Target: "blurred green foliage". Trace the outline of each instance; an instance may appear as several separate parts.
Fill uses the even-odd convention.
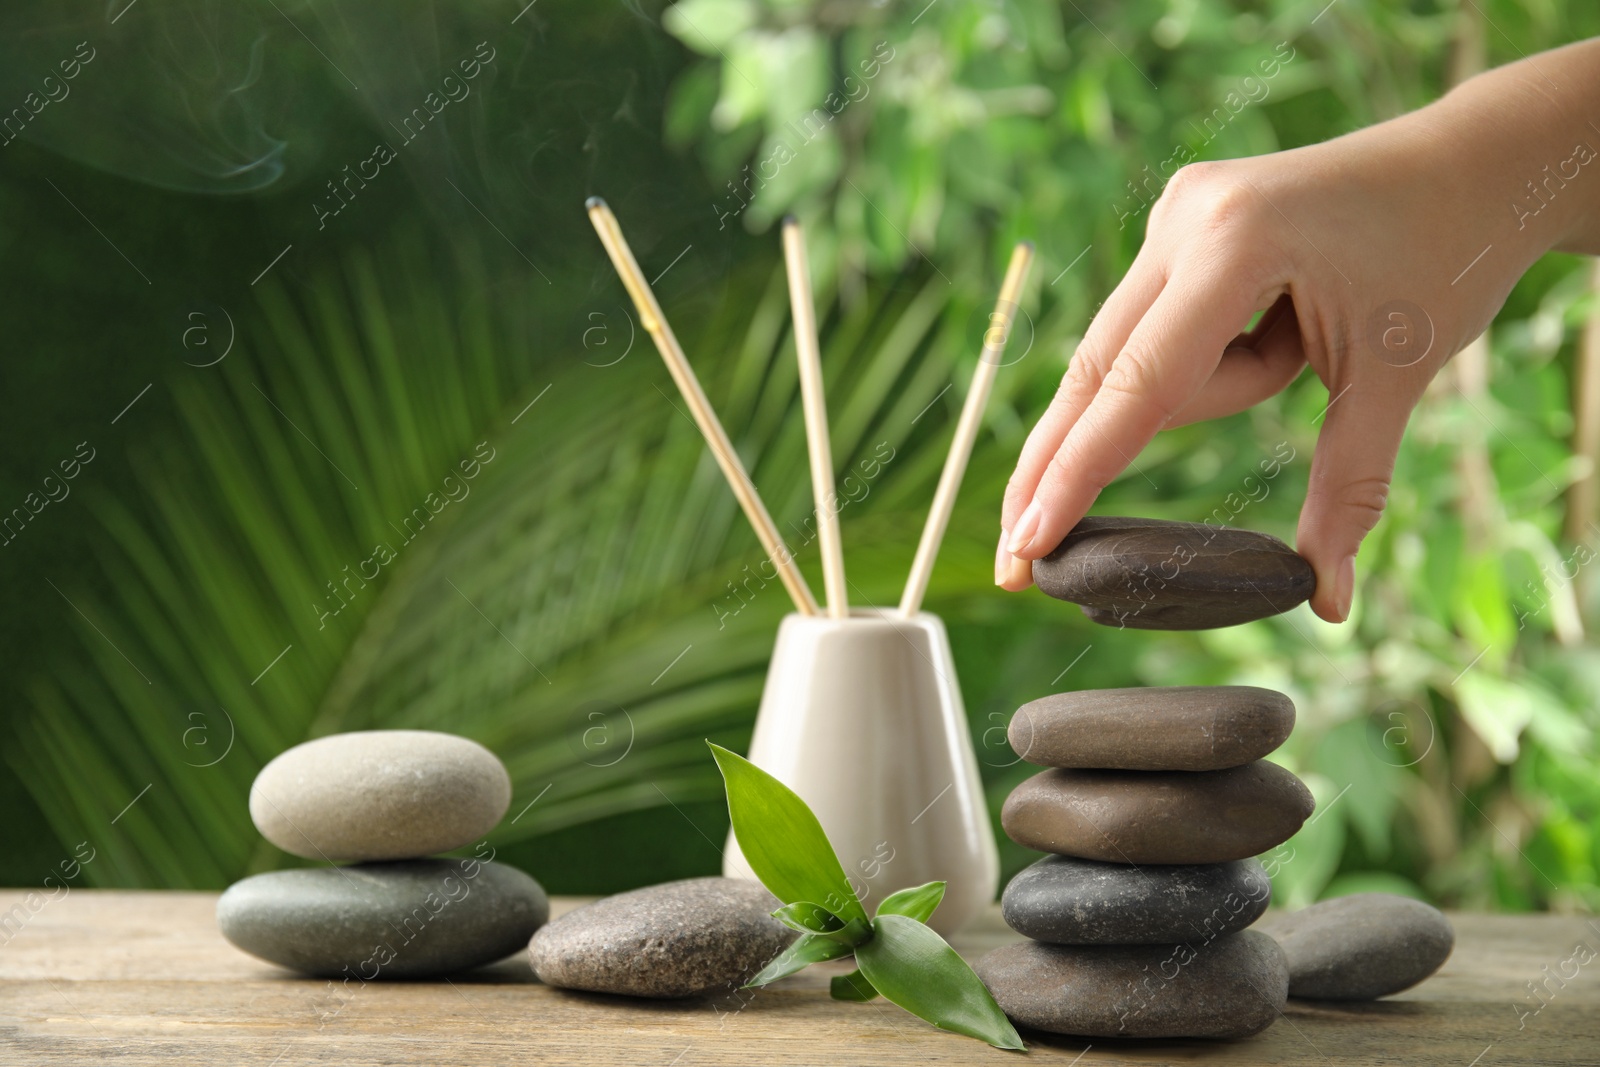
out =
[[[1306,612],[1212,633],[1154,634],[1097,629],[1066,604],[994,590],[990,572],[1000,492],[1023,437],[1050,397],[1077,336],[1138,249],[1148,200],[1173,159],[1246,155],[1325,139],[1432,99],[1464,53],[1494,63],[1600,31],[1600,11],[1556,3],[1211,2],[686,0],[670,6],[405,4],[227,5],[191,0],[188,20],[51,25],[40,7],[3,16],[36,43],[94,37],[141,139],[69,99],[19,143],[0,195],[15,219],[4,300],[32,361],[0,372],[33,409],[7,424],[6,499],[31,490],[36,468],[91,434],[106,454],[46,531],[8,545],[3,577],[30,598],[6,615],[7,758],[27,793],[9,800],[5,881],[33,883],[84,837],[101,851],[84,876],[98,885],[212,886],[292,860],[259,842],[244,808],[250,779],[265,760],[309,735],[381,725],[451,729],[490,744],[511,767],[517,799],[495,843],[555,891],[604,891],[717,868],[727,812],[700,738],[744,746],[784,594],[751,578],[761,552],[636,326],[579,208],[591,192],[609,197],[779,524],[803,542],[810,489],[773,220],[797,210],[813,237],[837,468],[843,476],[886,445],[895,452],[841,515],[859,603],[897,598],[1010,242],[1029,235],[1041,248],[1012,365],[1003,370],[927,602],[947,620],[992,808],[1031,770],[1004,746],[1004,724],[1019,703],[1065,687],[1253,683],[1290,692],[1301,722],[1279,757],[1314,787],[1322,814],[1272,859],[1282,901],[1378,886],[1470,908],[1594,908],[1600,849],[1600,658],[1591,639],[1600,533],[1567,541],[1573,366],[1593,291],[1578,259],[1549,256],[1521,282],[1489,335],[1487,389],[1462,370],[1444,374],[1412,423],[1386,517],[1363,550],[1354,621],[1333,628]],[[1105,494],[1098,511],[1198,520],[1212,515],[1291,539],[1326,391],[1309,375],[1254,412],[1163,434]],[[312,204],[483,39],[498,58],[385,177],[321,230]],[[412,542],[395,529],[481,441],[497,456]],[[239,346],[212,369],[178,340],[195,308],[233,308]],[[381,542],[396,550],[375,580],[342,584]],[[136,276],[82,224],[91,217],[139,267]],[[109,431],[108,419],[150,381],[156,389]],[[249,280],[287,243],[296,249],[258,284]],[[1031,858],[1001,839],[1008,873]],[[799,558],[820,590],[814,547]]]

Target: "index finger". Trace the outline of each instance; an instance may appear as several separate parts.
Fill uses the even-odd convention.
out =
[[[1092,400],[1118,351],[1155,301],[1166,281],[1165,272],[1153,255],[1146,255],[1147,244],[1090,324],[1071,361],[1057,393],[1028,436],[1007,487],[1002,507],[1002,527],[1007,536],[1032,498],[1051,461],[1072,428]]]
[[[1029,541],[1011,551],[1018,559],[1038,559],[1054,549],[1090,508],[1101,490],[1120,474],[1179,410],[1199,392],[1217,367],[1225,349],[1256,310],[1273,300],[1275,293],[1242,285],[1212,264],[1202,277],[1174,275],[1127,339],[1087,407],[1073,425],[1043,475],[1028,509],[1037,513],[1037,525]],[[1017,524],[1019,531],[1032,523],[1026,511]]]

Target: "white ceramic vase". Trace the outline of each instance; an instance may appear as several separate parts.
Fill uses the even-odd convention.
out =
[[[946,631],[939,618],[926,612],[907,619],[892,611],[856,610],[846,619],[790,614],[780,624],[748,758],[798,793],[814,810],[869,912],[890,892],[936,880],[948,882],[945,897],[928,925],[945,935],[961,928],[994,900],[998,881],[998,858]],[[723,860],[728,877],[754,878],[731,832]]]

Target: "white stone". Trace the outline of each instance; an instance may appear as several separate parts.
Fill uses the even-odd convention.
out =
[[[470,844],[493,830],[510,805],[511,781],[500,759],[480,744],[458,736],[431,731],[383,730],[337,734],[304,743],[281,753],[261,770],[252,787],[249,805],[254,824],[269,841],[294,855],[333,862],[389,860],[429,856]]]

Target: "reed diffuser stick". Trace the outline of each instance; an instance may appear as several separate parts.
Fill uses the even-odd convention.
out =
[[[899,607],[902,616],[910,617],[919,611],[977,434],[1005,345],[1009,339],[1023,285],[1035,252],[1031,242],[1023,241],[1015,246],[1002,284],[995,311],[991,314],[982,349],[923,531]]]
[[[823,574],[827,614],[833,618],[846,618],[849,609],[821,361],[813,294],[803,233],[798,221],[792,215],[783,222],[783,242],[802,397]]]
[[[640,317],[642,326],[651,336],[701,432],[799,612],[804,615],[818,615],[818,605],[705,394],[697,378],[640,269],[613,213],[602,199],[592,196],[586,203],[586,211]]]

